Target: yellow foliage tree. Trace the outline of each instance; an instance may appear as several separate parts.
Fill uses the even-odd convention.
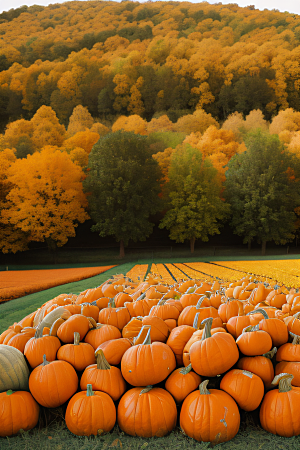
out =
[[[267,131],[269,127],[269,123],[264,119],[264,116],[261,110],[257,109],[258,110],[254,110],[250,111],[249,115],[247,115],[244,122],[244,126],[247,132],[248,131],[253,130],[257,128],[259,128],[265,131]]]
[[[290,131],[292,133],[300,130],[300,112],[296,111],[292,108],[288,108],[279,112],[278,115],[274,117],[270,125],[269,130],[271,134],[278,134],[278,135],[282,132],[286,130]]]
[[[4,138],[5,143],[8,148],[16,148],[20,138],[24,136],[27,136],[28,138],[32,138],[32,133],[33,135],[34,128],[33,124],[29,121],[22,119],[14,121],[9,124],[8,124],[5,131]]]
[[[60,124],[55,112],[52,108],[44,105],[38,109],[36,113],[30,121],[33,127],[32,141],[37,149],[40,149],[47,145],[61,146],[65,138],[66,131],[64,126]]]
[[[202,109],[198,109],[192,114],[190,114],[180,117],[177,122],[174,126],[175,131],[182,132],[186,133],[188,135],[194,132],[198,132],[202,133],[209,127],[213,125],[217,128],[219,127],[218,123],[211,115],[207,113]]]
[[[143,135],[147,134],[147,122],[140,117],[140,116],[135,114],[128,117],[124,116],[120,116],[113,125],[112,127],[112,131],[115,132],[119,130],[127,131],[131,131],[135,133],[135,134],[139,134]]]
[[[78,132],[82,131],[86,131],[86,130],[91,128],[94,122],[94,120],[86,107],[81,106],[83,105],[79,105],[74,108],[71,116],[70,117],[68,126],[67,130],[68,136],[72,136]]]
[[[65,245],[69,237],[75,236],[75,227],[89,218],[85,210],[87,206],[87,200],[82,188],[82,182],[84,174],[81,168],[72,162],[68,154],[59,150],[53,152],[52,149],[45,149],[40,152],[36,152],[25,159],[16,160],[9,168],[7,172],[7,181],[13,185],[7,197],[9,203],[8,207],[2,210],[2,221],[13,225],[24,232],[29,234],[29,240],[42,242],[46,241],[49,246],[54,242],[59,246]]]
[[[88,163],[88,154],[83,148],[77,147],[72,150],[71,149],[70,155],[69,153],[71,159],[74,163],[78,165],[82,168],[86,167]]]
[[[171,121],[167,115],[163,115],[158,118],[153,118],[147,125],[147,134],[154,133],[152,132],[167,131],[175,131],[174,129],[174,125]]]
[[[21,251],[26,250],[28,241],[26,233],[23,232],[10,223],[4,223],[1,219],[1,211],[9,206],[9,201],[6,199],[13,186],[7,179],[8,170],[12,164],[16,161],[16,157],[14,151],[10,149],[5,149],[0,152],[0,250],[4,253]]]
[[[73,136],[68,139],[65,140],[63,144],[63,148],[67,150],[69,152],[74,149],[78,147],[82,148],[83,149],[89,154],[92,149],[93,145],[99,140],[100,136],[98,133],[90,131],[91,130],[85,130],[87,131],[82,131],[78,132]]]
[[[175,150],[174,148],[168,147],[163,152],[159,152],[155,154],[152,156],[158,163],[162,173],[162,189],[164,185],[164,184],[169,181],[168,175],[169,167],[170,169],[171,158]]]
[[[109,128],[103,124],[99,122],[95,122],[90,129],[91,132],[98,133],[100,137],[104,136],[110,132]]]

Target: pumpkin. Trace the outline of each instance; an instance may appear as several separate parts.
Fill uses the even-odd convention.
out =
[[[167,345],[172,349],[175,355],[178,367],[183,365],[183,350],[186,344],[189,340],[195,331],[194,327],[187,325],[182,325],[177,327],[172,330],[167,341]]]
[[[278,363],[277,363],[275,367],[275,376],[280,374],[281,373],[288,373],[294,376],[292,380],[291,383],[293,386],[300,387],[300,362],[294,361],[282,361]]]
[[[193,368],[198,375],[211,376],[209,377],[216,376],[225,372],[231,368],[237,361],[239,357],[238,349],[233,337],[230,334],[222,332],[218,332],[212,335],[211,330],[212,318],[209,318],[204,321],[205,325],[205,330],[200,340],[192,344],[190,348],[190,360]]]
[[[292,343],[287,343],[281,346],[278,350],[276,356],[276,361],[300,361],[300,336],[290,332],[291,333],[289,333],[292,338]]]
[[[166,344],[159,342],[155,342],[151,343],[150,333],[152,328],[150,326],[146,338],[142,344],[134,345],[125,352],[121,361],[121,367],[122,375],[128,383],[134,386],[142,386],[156,384],[164,380],[176,367],[176,362],[174,354],[170,347]]]
[[[300,335],[300,321],[299,319],[300,315],[300,311],[292,316],[289,316],[284,319],[284,323],[287,325],[288,331],[293,333],[297,335]]]
[[[219,318],[218,311],[217,309],[211,306],[209,307],[202,307],[203,298],[201,297],[196,306],[189,306],[185,308],[184,309],[180,314],[179,318],[178,319],[178,325],[188,325],[193,326],[194,320],[197,313],[199,313],[199,321],[201,322],[208,317]]]
[[[95,363],[95,357],[93,348],[90,344],[86,343],[80,342],[80,334],[76,332],[74,334],[74,340],[73,344],[67,344],[60,347],[57,353],[57,359],[60,360],[66,361],[72,365],[77,371],[82,371],[88,366]]]
[[[173,303],[177,300],[170,299],[172,300],[163,299],[159,301],[157,305],[152,307],[149,313],[150,318],[151,317],[159,317],[163,320],[169,319],[173,319],[177,320],[179,316],[182,309],[183,309],[181,304],[179,300],[177,302],[180,306],[181,307],[175,306],[177,305]]]
[[[115,402],[122,396],[126,389],[126,384],[122,376],[120,369],[109,365],[105,357],[102,349],[98,349],[95,353],[97,364],[89,365],[85,370],[82,375],[80,383],[80,388],[83,390],[87,389],[87,385],[91,384],[93,389],[99,391],[106,392]]]
[[[37,329],[35,334],[26,344],[24,349],[24,353],[31,367],[34,368],[43,363],[43,357],[45,354],[48,361],[54,361],[56,358],[57,352],[61,345],[60,341],[56,336],[43,335],[43,331],[44,327],[42,326]]]
[[[43,363],[34,369],[31,373],[29,379],[29,388],[31,393],[37,402],[41,405],[50,408],[54,408],[60,406],[64,403],[77,391],[78,385],[78,378],[75,370],[72,365],[65,361],[57,361],[48,362],[44,354]]]
[[[226,326],[227,331],[232,335],[235,339],[242,334],[244,328],[251,325],[251,320],[249,316],[247,315],[244,315],[240,316],[236,316],[232,317],[227,321]]]
[[[78,436],[102,435],[112,430],[116,421],[116,408],[110,396],[106,393],[92,390],[92,385],[88,383],[86,391],[78,392],[71,398],[68,404],[65,416],[65,419],[67,427],[72,433]]]
[[[227,299],[226,302],[221,304],[218,309],[218,313],[223,323],[226,323],[232,317],[244,315],[243,309],[243,305],[242,301],[234,299]]]
[[[247,356],[255,356],[264,354],[271,350],[272,346],[272,340],[270,335],[265,331],[259,329],[259,325],[253,326],[255,327],[250,326],[246,327],[236,341],[240,351]]]
[[[180,414],[180,426],[183,432],[190,437],[198,441],[206,442],[210,442],[216,445],[230,440],[236,435],[239,429],[240,421],[240,416],[237,404],[231,396],[222,390],[211,389],[207,389],[208,380],[204,380],[200,385],[198,390],[189,394],[183,402]]]
[[[238,360],[237,367],[240,369],[246,370],[256,374],[261,378],[264,384],[266,389],[270,389],[272,386],[272,381],[274,378],[274,368],[271,360],[274,356],[277,350],[275,346],[272,350],[263,355],[243,357]]]
[[[256,409],[260,404],[263,398],[264,394],[264,384],[261,378],[255,374],[251,372],[245,370],[233,369],[225,374],[221,381],[220,388],[229,394],[236,402],[240,408],[246,411],[252,411]]]
[[[121,330],[123,329],[125,325],[129,322],[131,317],[127,308],[125,307],[116,308],[115,306],[114,299],[110,299],[109,303],[107,308],[103,308],[99,313],[98,322],[100,323],[112,325]]]
[[[286,373],[281,373],[276,376],[272,382],[273,385],[279,385],[278,389],[271,390],[265,394],[260,410],[260,421],[262,428],[271,433],[284,437],[298,436],[300,433],[300,417],[299,413],[300,391],[298,388],[292,387],[291,382],[293,378],[293,375]]]
[[[188,306],[196,306],[201,297],[201,294],[190,293],[186,293],[182,295],[180,299],[180,302],[184,308]],[[210,304],[208,305],[202,305],[205,306],[210,306]]]
[[[92,317],[97,323],[99,314],[99,309],[96,305],[88,303],[82,303],[81,306],[81,312],[80,310],[81,315],[83,315],[87,317]]]
[[[39,416],[39,406],[30,393],[25,391],[21,391],[13,392],[11,389],[6,392],[0,393],[0,421],[1,425],[0,430],[0,437],[4,437],[11,436],[18,433],[21,429],[25,431],[32,429],[37,425]]]
[[[24,391],[29,390],[28,382],[29,378],[29,370],[25,359],[23,354],[17,349],[13,347],[0,344],[0,392],[11,390],[19,390]]]
[[[83,315],[79,314],[74,314],[63,323],[59,327],[57,331],[57,335],[60,340],[64,343],[72,343],[74,339],[74,332],[78,332],[80,335],[80,341],[82,341],[90,329],[90,322],[88,318]]]
[[[126,302],[124,305],[127,309],[131,317],[145,316],[149,314],[151,308],[148,304],[147,300],[143,299],[132,302]]]
[[[10,339],[7,343],[7,345],[14,347],[21,351],[23,354],[24,352],[25,346],[28,341],[34,336],[36,330],[34,328],[28,327],[29,328],[25,328],[19,333],[18,333],[12,337]]]
[[[126,392],[121,399],[118,406],[117,417],[119,427],[124,432],[132,436],[137,436],[146,438],[151,437],[161,437],[167,435],[175,428],[177,419],[177,410],[175,402],[170,393],[161,388],[154,388],[150,385],[145,388],[136,387]]]
[[[288,329],[286,324],[282,320],[275,318],[269,318],[267,312],[263,309],[257,309],[256,312],[260,312],[263,315],[264,319],[259,322],[259,329],[267,332],[271,336],[272,340],[273,346],[278,347],[284,344],[288,341]],[[248,312],[249,315],[253,314],[253,312]]]
[[[146,316],[142,318],[142,325],[147,325],[151,326],[150,336],[152,341],[166,342],[167,339],[169,335],[169,329],[167,324],[164,320],[159,317],[151,316]]]
[[[96,349],[96,354],[100,348],[103,352],[106,359],[108,363],[112,365],[116,365],[120,364],[122,357],[126,350],[130,348],[132,344],[130,340],[126,338],[121,338],[119,339],[115,339],[107,341],[103,343]]]
[[[176,369],[172,373],[168,378],[165,383],[165,387],[168,392],[175,398],[176,403],[180,403],[193,391],[198,387],[201,381],[201,377],[199,375],[192,371],[192,367],[191,364],[186,367]]]
[[[121,333],[119,329],[114,326],[105,324],[97,324],[97,326],[95,329],[91,329],[87,334],[84,340],[86,342],[92,345],[92,346],[95,350],[104,342],[112,339],[116,339],[121,338]]]

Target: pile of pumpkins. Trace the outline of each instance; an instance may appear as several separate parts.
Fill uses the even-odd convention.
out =
[[[0,436],[5,437],[34,427],[38,423],[40,405],[47,408],[54,408],[66,404],[65,422],[72,434],[81,436],[98,435],[111,431],[117,421],[120,430],[130,435],[144,437],[163,436],[174,430],[178,420],[183,433],[197,440],[216,444],[230,440],[237,434],[240,424],[240,410],[251,411],[260,408],[260,425],[270,433],[288,437],[300,435],[300,294],[297,289],[274,286],[246,277],[230,285],[205,282],[194,279],[169,285],[151,275],[145,281],[136,283],[120,274],[101,285],[78,294],[61,294],[7,329],[0,336]],[[213,382],[216,378],[219,382],[217,390]]]

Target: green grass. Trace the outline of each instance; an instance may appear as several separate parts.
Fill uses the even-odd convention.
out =
[[[78,437],[70,433],[65,424],[64,419],[64,408],[57,408],[56,410],[41,410],[41,419],[38,426],[34,429],[9,438],[0,438],[0,446],[1,450],[104,450],[112,449],[135,450],[186,450],[193,449],[202,450],[213,447],[208,443],[198,442],[184,435],[178,427],[171,433],[167,436],[160,438],[142,438],[129,436],[119,430],[117,424],[112,431],[104,436],[94,437]],[[300,446],[300,437],[286,438],[279,437],[266,432],[255,422],[250,414],[241,413],[245,416],[241,423],[240,429],[235,438],[226,443],[216,445],[214,449],[231,450],[298,450]]]
[[[87,289],[96,287],[115,274],[120,273],[126,274],[134,265],[134,263],[126,263],[110,269],[103,273],[96,276],[79,281],[58,286],[42,291],[35,293],[0,304],[0,334],[15,322],[19,321],[24,317],[34,311],[47,301],[63,293],[73,293],[77,294]]]

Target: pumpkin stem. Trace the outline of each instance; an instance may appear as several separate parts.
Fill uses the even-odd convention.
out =
[[[259,325],[252,326],[250,325],[246,327],[242,330],[242,333],[249,332],[259,331]]]
[[[202,321],[201,324],[205,324],[204,332],[203,332],[201,340],[204,340],[211,337],[211,330],[213,319],[212,317],[208,318],[207,318]]]
[[[292,316],[297,319],[300,317],[300,311],[296,313]]]
[[[149,329],[150,325],[144,325],[140,330],[140,331],[137,336],[133,338],[133,344],[135,345],[142,344],[144,342],[145,338],[147,335],[146,331]]]
[[[186,375],[190,372],[192,368],[192,364],[189,364],[189,365],[180,369],[179,372],[181,374]]]
[[[87,384],[87,389],[86,396],[93,396],[94,394],[93,390],[92,389],[92,384]]]
[[[161,298],[157,304],[157,306],[161,306],[165,304],[167,300],[168,299],[165,299]]]
[[[204,380],[199,386],[200,394],[203,395],[209,395],[210,393],[208,389],[207,390],[207,386],[209,382],[209,380]]]
[[[80,333],[76,332],[74,332],[74,345],[79,345],[80,341]]]
[[[200,330],[204,328],[204,324],[202,324],[198,325],[199,319],[199,314],[201,313],[196,313],[193,324],[193,328],[197,329],[201,329]]]
[[[6,395],[11,395],[16,391],[10,390],[8,390],[6,393]]]
[[[140,394],[139,395],[140,397],[143,393],[144,394],[148,392],[152,389],[153,389],[153,386],[152,385],[148,385],[148,386],[141,390]]]
[[[212,297],[213,292],[211,291],[205,291],[205,297],[209,299],[210,299],[211,295]]]
[[[150,334],[151,330],[151,326],[149,326],[149,329],[148,329],[146,337],[143,343],[141,344],[144,345],[150,345],[151,343],[151,339]]]
[[[261,356],[263,356],[269,359],[272,359],[277,352],[277,348],[275,346],[273,349],[266,353]]]
[[[300,343],[300,336],[295,334],[291,332],[289,332],[290,335],[293,339],[292,344],[295,345],[299,345]]]
[[[105,357],[104,353],[102,349],[100,349],[95,352],[95,354],[97,362],[97,369],[100,370],[110,370],[111,367],[107,361]]]
[[[208,298],[204,295],[202,295],[199,299],[196,305],[196,309],[200,309],[202,304],[204,300],[204,299]]]
[[[261,313],[263,315],[264,319],[269,319],[269,317],[267,313],[264,309],[260,308],[257,309],[252,311],[251,311],[245,315],[252,315],[257,313]]]
[[[41,365],[45,366],[51,363],[47,361],[46,356],[44,353],[43,358],[43,363]]]
[[[243,370],[243,374],[249,377],[250,378],[254,377],[253,376],[253,373],[249,371],[245,370]]]
[[[292,390],[291,382],[294,377],[292,374],[285,373],[281,373],[274,377],[272,384],[275,385],[279,384],[279,393],[288,392],[291,390]]]
[[[111,308],[116,308],[115,301],[115,297],[114,297],[110,299],[108,303],[108,307]]]
[[[36,338],[42,338],[43,336],[43,334],[44,326],[40,327],[37,327],[34,337],[34,338],[38,339]]]

